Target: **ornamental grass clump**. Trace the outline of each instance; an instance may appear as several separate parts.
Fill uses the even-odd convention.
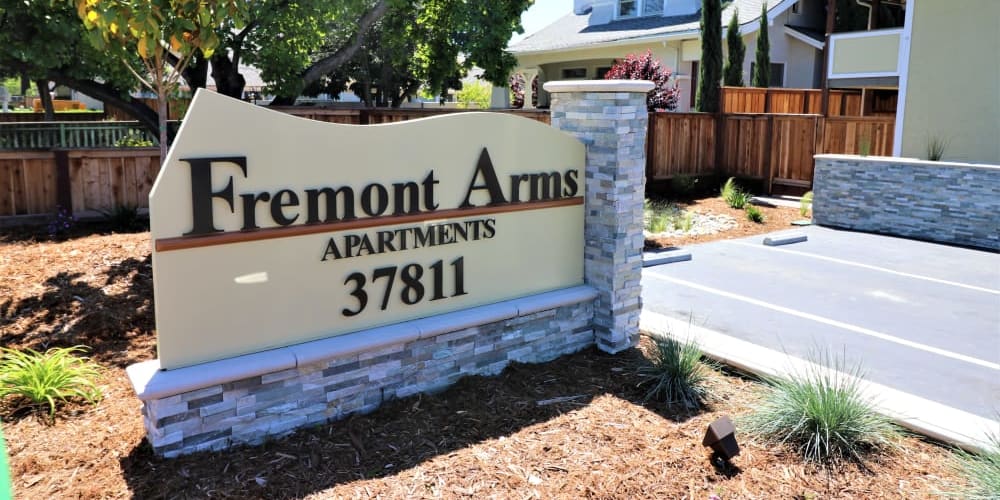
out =
[[[760,224],[764,222],[765,218],[762,212],[758,207],[751,205],[746,205],[745,210],[746,216],[749,221]]]
[[[813,363],[804,372],[791,374],[785,378],[772,378],[767,380],[769,387],[763,399],[742,422],[746,431],[767,441],[790,445],[808,461],[824,462],[842,459],[862,460],[868,453],[895,448],[901,432],[888,418],[878,413],[873,402],[862,393],[860,382],[861,372],[857,367],[844,370],[841,362],[833,362],[826,356],[823,363]]]
[[[800,200],[800,205],[799,210],[800,216],[805,217],[809,214],[812,206],[813,196],[813,191],[809,191],[804,194]]]
[[[952,466],[957,472],[967,480],[968,484],[958,488],[956,492],[950,492],[950,496],[971,499],[995,499],[1000,498],[1000,434],[991,434],[989,438],[987,449],[979,453],[970,453],[960,449],[956,453],[956,458]]]
[[[645,396],[646,401],[654,400],[674,404],[681,404],[690,409],[700,409],[709,395],[707,384],[710,368],[701,361],[702,353],[698,345],[692,340],[681,342],[672,338],[652,336],[654,347],[648,355],[648,365],[641,366],[638,371],[642,379],[638,386],[649,386]]]
[[[735,179],[730,177],[724,185],[721,191],[721,196],[726,203],[732,208],[742,210],[748,203],[750,198],[749,194],[742,190],[740,186],[736,184]]]
[[[49,416],[53,417],[59,405],[76,398],[93,404],[101,399],[102,393],[96,384],[100,369],[87,358],[76,355],[85,352],[85,348],[78,346],[69,348],[54,348],[42,353],[29,349],[22,351],[3,348],[0,360],[0,398],[14,396],[26,402],[16,409],[27,407],[40,408],[48,407]]]

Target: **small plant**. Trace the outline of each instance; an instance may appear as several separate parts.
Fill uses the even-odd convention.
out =
[[[949,141],[938,136],[932,136],[927,139],[926,149],[927,159],[930,161],[941,161],[945,151],[949,145]]]
[[[114,144],[115,147],[123,148],[130,147],[150,147],[154,146],[153,141],[146,138],[142,132],[133,131],[117,140]]]
[[[734,178],[730,177],[724,185],[721,191],[721,196],[726,203],[732,208],[737,209],[743,209],[749,201],[750,195],[742,190],[742,188],[736,183]]]
[[[753,222],[758,224],[763,223],[765,219],[763,214],[759,208],[753,205],[746,205],[745,210],[746,215],[747,219]]]
[[[654,233],[661,233],[666,231],[668,227],[668,223],[670,222],[670,217],[664,214],[652,214],[649,218],[648,228],[649,232]]]
[[[871,139],[869,135],[865,134],[860,138],[859,143],[859,156],[865,157],[869,155],[871,150]]]
[[[702,353],[698,345],[693,341],[681,342],[668,337],[652,336],[654,347],[649,357],[649,365],[640,367],[639,374],[643,379],[639,385],[650,385],[645,395],[646,401],[653,400],[681,404],[688,408],[697,409],[702,406],[709,395],[707,385],[709,368],[701,361]]]
[[[118,232],[133,232],[145,230],[145,225],[138,211],[138,207],[127,205],[118,205],[109,210],[103,210],[100,212],[105,219],[111,226],[113,231]]]
[[[803,195],[800,201],[800,206],[799,208],[800,216],[806,217],[811,209],[813,198],[813,191],[809,191]]]
[[[41,408],[48,407],[49,417],[53,416],[59,404],[72,399],[81,399],[93,404],[101,399],[102,393],[95,383],[99,373],[98,367],[87,359],[76,355],[86,350],[83,346],[68,348],[54,348],[42,353],[29,349],[22,351],[3,348],[0,360],[0,398],[15,396],[28,401],[27,406]]]
[[[761,404],[754,408],[752,413],[742,420],[747,431],[772,442],[790,444],[808,461],[827,461],[844,458],[860,460],[866,452],[895,447],[901,432],[888,418],[877,413],[873,402],[862,394],[859,382],[862,373],[858,367],[844,369],[843,362],[834,362],[827,356],[819,363],[814,363],[802,373],[793,373],[786,378],[771,378],[767,380],[769,388]]]
[[[691,212],[686,212],[683,221],[682,228],[684,232],[690,232],[693,226],[693,216]]]
[[[68,235],[76,224],[77,220],[67,209],[61,206],[57,205],[57,209],[47,226],[47,231],[50,238],[56,239],[60,239]]]
[[[968,485],[960,488],[953,494],[962,498],[973,499],[995,499],[1000,497],[1000,434],[994,434],[989,436],[988,448],[978,454],[970,453],[963,450],[958,450],[952,467],[968,481]]]

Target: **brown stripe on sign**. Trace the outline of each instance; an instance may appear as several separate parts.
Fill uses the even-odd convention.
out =
[[[429,220],[470,217],[580,205],[584,203],[583,197],[568,198],[548,201],[525,202],[495,206],[445,210],[408,215],[372,217],[353,220],[316,224],[278,227],[247,231],[222,232],[218,234],[157,239],[154,245],[156,252],[162,252],[291,237],[339,231],[362,229],[373,227],[421,222]]]

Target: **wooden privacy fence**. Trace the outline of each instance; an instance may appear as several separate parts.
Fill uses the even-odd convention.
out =
[[[159,170],[159,148],[135,148],[110,150],[63,150],[40,152],[0,152],[0,224],[5,217],[14,216],[54,214],[60,207],[68,207],[76,214],[113,209],[118,206],[148,207],[148,195]]]
[[[45,150],[57,148],[103,148],[119,146],[119,141],[129,136],[157,143],[156,138],[137,122],[133,121],[123,122],[110,121],[106,122],[49,122],[27,123],[0,123],[0,150],[10,149],[15,150]]]
[[[818,89],[796,89],[745,87],[722,87],[721,96],[723,113],[765,113],[788,114],[822,114],[822,91]],[[828,116],[860,116],[862,108],[861,92],[854,90],[829,90]]]
[[[888,156],[892,155],[895,118],[889,117],[825,117],[818,115],[669,113],[650,113],[647,143],[647,178],[654,181],[669,179],[679,175],[695,176],[715,174],[763,180],[769,192],[773,185],[811,188],[813,175],[813,155],[826,153]]]

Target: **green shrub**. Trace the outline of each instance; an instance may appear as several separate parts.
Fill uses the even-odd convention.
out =
[[[59,404],[72,399],[82,399],[91,403],[99,401],[103,395],[96,385],[96,380],[99,375],[99,368],[86,358],[77,356],[76,353],[84,352],[85,348],[78,346],[70,348],[54,348],[42,353],[29,349],[22,351],[4,348],[0,360],[0,398],[14,396],[27,400],[29,406],[43,408],[47,405],[49,415],[53,416]]]
[[[888,418],[877,413],[873,402],[862,394],[859,379],[861,374],[858,368],[843,370],[840,362],[833,363],[827,356],[822,364],[813,364],[803,373],[794,373],[786,378],[771,378],[767,380],[769,387],[762,402],[754,408],[752,413],[741,420],[746,431],[770,442],[791,444],[805,459],[812,461],[826,461],[843,458],[860,460],[865,453],[895,447],[901,432]]]
[[[649,221],[647,225],[648,231],[652,233],[661,233],[666,231],[670,222],[670,217],[664,214],[653,214],[649,217]]]
[[[800,206],[799,208],[800,216],[806,217],[811,209],[813,198],[813,191],[809,191],[803,195],[800,201]]]
[[[488,109],[490,106],[490,101],[492,93],[492,87],[489,83],[481,81],[469,81],[463,83],[462,89],[458,90],[455,94],[455,100],[459,103],[458,107],[463,108],[470,108],[474,105],[479,109]]]
[[[701,360],[702,352],[694,341],[681,342],[668,337],[653,336],[654,347],[649,356],[649,365],[641,366],[638,371],[642,379],[639,386],[650,385],[645,395],[647,401],[655,399],[659,401],[683,404],[686,408],[698,409],[703,405],[708,395],[707,380],[709,369]]]
[[[736,183],[734,178],[730,177],[724,185],[721,191],[721,196],[726,203],[732,208],[737,209],[743,209],[749,201],[750,195],[742,190],[742,188]]]
[[[763,223],[765,219],[763,214],[759,208],[753,205],[746,205],[745,210],[746,216],[749,221],[756,223]]]
[[[959,449],[956,453],[956,459],[952,467],[968,481],[968,485],[961,487],[953,494],[962,498],[983,500],[1000,498],[1000,434],[990,435],[990,441],[988,449],[976,455]]]
[[[146,138],[142,132],[133,131],[117,140],[113,146],[123,148],[128,147],[150,147],[154,146],[153,141]]]
[[[106,222],[111,226],[113,231],[118,232],[133,232],[145,230],[146,226],[142,217],[138,211],[138,207],[127,205],[117,205],[113,209],[100,211]]]

